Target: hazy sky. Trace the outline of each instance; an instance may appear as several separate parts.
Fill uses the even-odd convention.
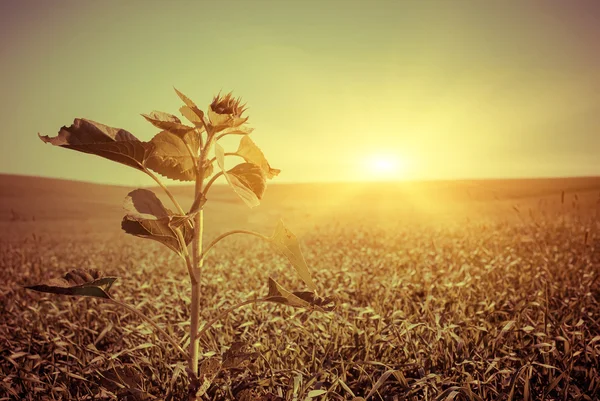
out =
[[[1,123],[0,172],[47,176],[131,185],[150,183],[138,171],[95,157],[42,144],[36,133],[55,136],[62,125],[70,125],[77,116],[126,129],[146,141],[157,131],[139,115],[156,109],[177,114],[181,104],[173,90],[174,85],[204,108],[218,90],[231,91],[247,100],[254,139],[274,166],[283,170],[277,181],[363,180],[376,178],[376,168],[396,163],[398,168],[382,173],[385,179],[600,175],[600,2],[594,1],[329,1],[91,1],[0,1],[0,117]]]

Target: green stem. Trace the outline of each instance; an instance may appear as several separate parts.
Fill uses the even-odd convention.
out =
[[[180,352],[183,357],[187,359],[189,354],[177,343],[177,341],[161,328],[152,320],[140,311],[129,305],[120,301],[108,297],[107,301],[115,305],[117,305],[125,309],[134,314],[143,320],[148,323],[157,331],[161,334],[174,346],[176,350]]]
[[[226,152],[225,154],[224,152],[224,156],[236,156],[243,157],[236,153]],[[216,162],[216,157],[214,157],[209,160],[208,164],[212,164],[215,160]]]
[[[205,189],[204,193],[207,194],[208,192],[208,191],[212,185],[212,184],[221,176],[225,174],[221,171],[216,174],[210,179],[205,188]]]
[[[217,136],[216,139],[217,141],[227,135],[248,135],[248,133],[236,132],[232,132],[230,133],[224,133]]]
[[[200,283],[201,269],[203,262],[201,257],[202,251],[203,221],[203,210],[201,210],[195,215],[194,222],[194,235],[192,257],[192,278],[191,315],[189,357],[189,369],[197,378],[198,374],[199,350],[199,341],[193,337],[198,330],[200,314],[200,294],[201,288]]]
[[[194,217],[194,234],[192,244],[192,264],[191,271],[193,279],[192,282],[192,287],[190,315],[190,339],[188,365],[189,370],[194,377],[198,377],[199,347],[199,340],[194,337],[198,330],[200,317],[201,271],[203,264],[203,259],[201,256],[203,252],[203,229],[204,217],[203,210],[201,207]],[[204,169],[203,167],[207,157],[207,151],[210,147],[212,135],[206,126],[207,132],[207,142],[205,146],[201,148],[200,156],[196,161],[197,163],[196,168],[195,199],[203,198]],[[189,401],[195,401],[198,399],[192,390],[189,394]]]
[[[205,332],[215,323],[221,319],[225,317],[234,310],[239,308],[250,304],[263,302],[267,302],[269,301],[263,298],[253,299],[244,301],[229,308],[223,311],[216,316],[203,326],[202,328],[197,334],[195,338],[200,339]]]
[[[203,260],[212,247],[221,240],[231,235],[236,234],[246,234],[255,236],[267,241],[270,242],[271,240],[270,238],[262,234],[253,231],[245,230],[233,230],[220,235],[211,242],[205,249],[201,256],[201,260]]]

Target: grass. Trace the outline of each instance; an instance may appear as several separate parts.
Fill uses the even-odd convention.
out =
[[[248,395],[251,388],[265,400],[349,400],[355,397],[389,400],[597,400],[600,396],[600,229],[596,205],[597,191],[564,196],[556,191],[535,197],[454,203],[452,214],[416,215],[412,209],[396,211],[397,198],[371,211],[351,201],[330,210],[302,209],[285,210],[296,219],[291,227],[305,227],[300,237],[308,264],[323,294],[337,296],[338,309],[327,315],[260,303],[236,310],[210,330],[201,342],[204,358],[220,358],[234,341],[244,341],[262,355],[246,368],[222,372],[208,391],[208,400],[255,399]],[[96,268],[120,277],[110,293],[136,306],[187,345],[189,295],[185,266],[164,247],[113,231],[94,230],[95,223],[53,222],[4,222],[0,254],[0,399],[31,400],[178,400],[186,398],[185,361],[181,361],[172,347],[137,317],[98,300],[53,296],[23,291],[19,286],[45,280],[77,267]],[[259,240],[234,235],[215,248],[207,260],[203,277],[202,320],[207,321],[219,309],[266,292],[267,275],[294,291],[297,283],[290,265]],[[208,222],[209,238],[226,230]],[[273,210],[259,224],[274,226]]]

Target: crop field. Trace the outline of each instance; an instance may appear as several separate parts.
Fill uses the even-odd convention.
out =
[[[600,400],[600,178],[377,184],[284,184],[268,186],[263,203],[251,211],[240,202],[227,186],[215,186],[206,208],[206,239],[235,228],[251,229],[270,235],[280,217],[296,233],[320,294],[334,298],[336,309],[331,312],[308,311],[270,303],[253,304],[234,310],[208,330],[201,339],[202,359],[221,358],[234,343],[244,342],[253,357],[233,368],[220,370],[203,399],[220,400],[350,400],[360,397],[376,400]],[[0,400],[182,400],[187,398],[186,365],[172,345],[137,316],[103,300],[36,293],[22,288],[79,268],[93,268],[119,278],[111,290],[112,297],[132,304],[187,347],[189,343],[189,281],[184,263],[163,245],[125,235],[120,229],[122,200],[131,188],[26,177],[0,176]],[[269,276],[293,291],[305,290],[286,259],[256,238],[236,234],[219,243],[208,256],[202,272],[202,323],[236,303],[266,294]],[[174,187],[183,194],[187,187]]]

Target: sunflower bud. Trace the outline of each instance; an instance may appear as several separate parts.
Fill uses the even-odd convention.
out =
[[[227,128],[237,127],[244,123],[248,120],[248,117],[241,117],[245,110],[245,104],[241,104],[241,98],[234,98],[231,92],[223,96],[219,95],[215,96],[212,102],[209,106],[209,117],[212,125],[219,130]]]

